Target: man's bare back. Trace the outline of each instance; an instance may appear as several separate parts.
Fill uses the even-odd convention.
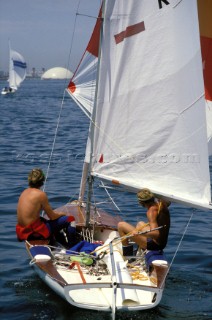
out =
[[[17,211],[17,220],[18,224],[22,226],[26,226],[32,223],[37,220],[40,216],[40,212],[42,209],[42,204],[43,194],[42,196],[43,191],[40,190],[35,188],[29,188],[25,190],[24,190],[21,195],[18,202]]]
[[[51,220],[57,219],[59,217],[66,214],[62,213],[54,212],[49,203],[48,200],[46,193],[36,188],[31,188],[31,187],[23,191],[19,199],[17,209],[17,223],[21,226],[26,226],[32,223],[38,219],[39,219],[41,210],[44,210],[45,212]]]
[[[44,182],[45,178],[43,171],[39,168],[35,168],[30,171],[28,177],[28,181],[29,187],[22,192],[19,199],[17,207],[17,217],[16,232],[18,240],[20,241],[36,239],[48,239],[48,240],[57,235],[60,231],[64,229],[67,237],[64,241],[65,245],[72,247],[76,242],[76,236],[75,217],[71,215],[67,216],[62,212],[55,212],[50,205],[46,193],[40,190],[40,189]],[[41,219],[40,215],[41,209],[45,212],[49,219]]]

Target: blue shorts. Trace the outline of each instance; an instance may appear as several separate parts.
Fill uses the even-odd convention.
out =
[[[76,244],[76,228],[70,224],[76,220],[72,217],[68,216],[62,216],[57,219],[53,220],[46,220],[45,223],[51,234],[55,234],[59,233],[60,230],[65,229],[67,237],[68,242],[68,246],[71,247]]]

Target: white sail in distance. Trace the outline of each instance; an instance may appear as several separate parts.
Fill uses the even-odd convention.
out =
[[[25,61],[22,55],[16,51],[10,49],[10,54],[9,73],[9,87],[15,90],[17,90],[20,85],[24,80],[26,76],[26,68],[27,66]]]

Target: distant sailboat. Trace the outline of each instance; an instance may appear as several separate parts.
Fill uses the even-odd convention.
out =
[[[1,93],[4,95],[16,92],[18,88],[24,80],[26,76],[26,70],[27,66],[25,60],[21,54],[16,51],[12,50],[9,44],[9,57],[10,55],[9,62],[9,80],[8,78],[9,86],[4,88],[3,88]]]

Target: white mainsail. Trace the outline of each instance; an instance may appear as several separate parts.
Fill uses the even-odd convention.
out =
[[[26,63],[22,55],[16,51],[10,49],[10,54],[9,73],[9,87],[15,90],[17,90],[20,85],[24,80],[26,76]]]
[[[194,206],[210,208],[211,196],[207,142],[206,121],[204,102],[204,92],[201,57],[196,1],[163,1],[119,0],[113,1],[105,1],[104,27],[103,31],[101,57],[99,76],[97,105],[95,118],[94,139],[92,153],[92,175],[123,186],[135,191],[143,187],[148,187],[155,193],[180,202]]]

